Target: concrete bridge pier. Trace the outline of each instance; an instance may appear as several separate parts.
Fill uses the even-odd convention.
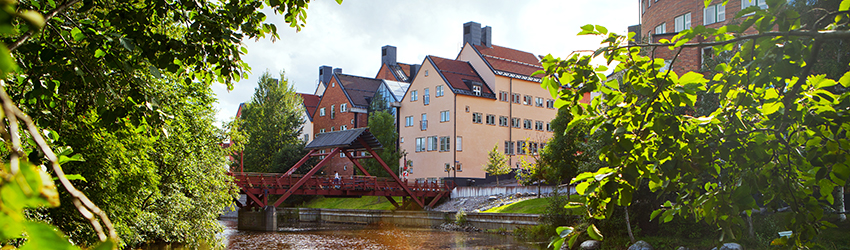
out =
[[[239,210],[238,215],[238,223],[237,228],[241,230],[264,231],[273,232],[278,230],[277,209],[273,206],[266,206],[261,210],[255,211],[251,209],[244,208]]]

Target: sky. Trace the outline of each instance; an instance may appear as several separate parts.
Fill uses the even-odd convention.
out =
[[[260,75],[267,70],[276,78],[282,72],[299,93],[314,93],[318,82],[318,68],[323,65],[342,69],[343,73],[366,77],[375,77],[381,65],[381,46],[388,45],[397,46],[397,62],[421,65],[426,55],[455,59],[462,46],[462,24],[470,21],[479,22],[482,27],[491,25],[493,44],[541,55],[551,54],[562,58],[577,50],[595,50],[603,38],[591,36],[576,36],[582,25],[591,24],[606,26],[610,32],[625,34],[628,26],[639,24],[639,2],[635,0],[446,0],[417,1],[409,0],[344,0],[341,6],[332,0],[314,0],[308,5],[306,25],[299,33],[285,23],[282,15],[269,15],[266,21],[276,24],[280,39],[274,42],[269,39],[243,41],[249,52],[241,57],[252,69],[249,78],[239,81],[230,92],[223,84],[213,84],[213,90],[217,97],[217,119],[221,122],[232,120],[240,103],[250,101]]]

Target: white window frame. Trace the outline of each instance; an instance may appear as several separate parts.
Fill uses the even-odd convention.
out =
[[[340,105],[340,112],[343,113],[343,112],[347,112],[348,108],[347,110],[347,104],[345,103],[341,104]]]
[[[320,116],[325,116],[325,108],[323,107],[324,108],[320,108]]]
[[[461,136],[457,136],[456,139],[456,151],[462,151],[462,138]]]
[[[706,25],[725,21],[725,7],[722,3],[718,3],[720,4],[710,5],[704,9],[704,20],[703,24]]]
[[[472,90],[474,94],[474,95],[479,96],[480,96],[482,91],[482,87],[479,85],[474,85],[472,86]]]
[[[439,85],[436,87],[436,91],[435,95],[436,97],[440,97],[444,95],[443,87],[442,85]]]
[[[691,12],[675,17],[674,22],[674,30],[675,32],[679,32],[691,28]]]
[[[430,103],[430,92],[428,88],[425,88],[423,91],[423,104],[425,105],[429,105]]]
[[[412,90],[411,92],[410,101],[413,102],[418,100],[418,91],[416,90]]]
[[[444,110],[446,111],[441,111],[440,123],[441,122],[446,122],[450,121],[450,111],[448,110]]]
[[[405,122],[406,120],[405,127],[412,127],[414,122],[413,117],[414,116],[409,116],[405,117]]]
[[[346,130],[347,130],[347,126],[345,125],[341,125],[340,128],[341,131]]]
[[[767,9],[768,7],[766,0],[742,0],[741,8],[742,10],[748,7],[753,6],[757,6],[761,9]]]
[[[482,123],[483,113],[473,112],[473,120],[472,118],[473,123],[478,123],[478,124]]]
[[[655,33],[653,34],[662,34],[666,33],[666,22],[655,27],[654,31]]]

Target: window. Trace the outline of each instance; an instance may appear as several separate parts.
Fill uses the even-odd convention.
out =
[[[499,121],[499,125],[503,127],[507,127],[508,125],[508,117],[504,116],[500,116]]]
[[[762,9],[767,9],[768,7],[766,1],[767,0],[742,0],[742,10],[748,7],[753,6],[757,6]]]
[[[336,105],[331,105],[330,110],[330,118],[333,119],[335,118],[335,114],[334,107]]]
[[[424,76],[427,77],[429,74],[429,70],[425,70]]]
[[[517,151],[516,153],[520,155],[525,155],[526,153],[525,141],[516,141],[516,147]]]
[[[704,25],[712,24],[715,23],[725,21],[725,7],[722,3],[718,3],[720,4],[710,5],[704,9]],[[745,1],[747,0],[742,0]]]
[[[425,138],[423,137],[419,137],[421,138],[416,138],[416,147],[415,151],[418,152],[425,151],[426,149],[425,144],[426,146]]]
[[[523,100],[523,104],[526,105],[532,105],[532,96],[528,95],[524,96]]]
[[[713,48],[711,47],[705,47],[701,49],[701,64],[705,65],[706,61],[706,59],[710,59],[714,57]]]
[[[318,157],[320,158],[318,159],[323,159],[326,157],[323,155]],[[320,150],[322,151],[319,153],[324,154],[326,153],[325,150]]]
[[[456,163],[456,170],[457,172],[461,172],[463,171],[462,168],[462,163]]]
[[[640,4],[641,14],[645,13],[646,7],[645,9],[644,1],[642,0]]]
[[[691,27],[691,13],[686,13],[686,14],[678,16],[674,19],[675,24],[674,25],[675,32],[679,32],[683,30],[688,29]]]
[[[340,130],[347,130],[347,126],[346,125],[342,125],[341,127],[340,125]]]
[[[551,99],[548,99],[546,102],[546,107],[550,109],[554,109],[555,107],[555,100]]]
[[[429,89],[427,88],[424,89],[423,98],[423,104],[425,105],[429,105],[430,103],[430,98]]]
[[[450,151],[451,147],[450,146],[450,137],[446,136],[447,137],[440,137],[439,142],[440,140],[440,147],[439,151],[443,152],[447,152]]]
[[[325,129],[320,129],[320,133],[325,133]]]
[[[472,86],[472,90],[474,94],[474,95],[479,96],[481,95],[481,86],[479,85],[474,85]]]
[[[508,98],[509,94],[507,93],[509,92],[501,91],[500,92],[499,100],[504,102],[508,102],[509,101]]]
[[[520,118],[512,118],[511,125],[514,128],[520,128]]]
[[[528,142],[529,150],[530,154],[533,155],[537,155],[538,153],[538,143],[534,142]]]
[[[666,23],[663,23],[655,27],[654,34],[662,34],[666,33]]]
[[[424,112],[421,116],[421,118],[422,118],[420,122],[421,130],[427,130],[428,124],[427,118],[427,114],[425,113]]]
[[[546,125],[546,130],[549,132],[554,132],[554,129],[551,123],[552,122],[548,122]]]
[[[450,114],[449,110],[444,110],[446,111],[441,111],[440,116],[440,122],[446,122],[450,121]]]
[[[320,108],[319,112],[320,114],[320,116],[325,116],[325,108]]]
[[[544,103],[544,102],[543,98],[537,97],[535,99],[535,105],[538,107],[543,107]]]
[[[517,93],[513,93],[512,96],[512,102],[515,103],[519,103],[521,102],[520,98],[521,100],[521,95]]]
[[[473,123],[482,123],[482,114],[480,113],[475,112],[474,114],[473,112]]]
[[[513,141],[505,141],[505,143],[504,150],[506,155],[513,155],[514,153],[514,145]]]
[[[536,121],[535,124],[535,129],[539,131],[543,131],[543,122],[541,121]]]
[[[489,125],[495,125],[495,115],[489,114],[486,117],[486,124]]]
[[[341,114],[343,112],[347,112],[347,104],[343,103],[345,104],[340,104],[340,110]]]
[[[438,140],[437,136],[429,136],[427,139],[427,151],[436,151],[437,149],[438,144]]]
[[[532,129],[532,120],[526,119],[525,119],[523,123],[523,128],[526,129]]]
[[[462,137],[458,136],[457,138],[456,136],[456,151],[462,151]]]
[[[332,127],[334,126],[330,127],[330,132],[333,132],[334,131],[334,127]]]
[[[444,92],[443,87],[444,86],[440,85],[436,87],[436,91],[435,96],[438,97],[444,96]]]
[[[418,99],[418,92],[417,90],[413,90],[411,93],[410,100],[411,102],[419,100]]]
[[[406,117],[405,118],[405,125],[406,127],[410,127],[413,126],[414,120],[413,121],[413,116],[408,116]]]
[[[340,152],[340,158],[345,158],[346,157],[344,152]]]

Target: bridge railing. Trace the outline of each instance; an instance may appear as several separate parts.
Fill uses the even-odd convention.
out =
[[[332,188],[354,190],[371,190],[398,191],[402,190],[402,186],[392,178],[369,176],[342,176],[337,183],[332,176],[312,176],[300,187],[304,189],[325,189]],[[278,173],[263,173],[241,172],[239,173],[230,173],[234,177],[234,181],[239,187],[251,188],[288,189],[301,179],[304,175],[292,175],[288,176]],[[418,192],[432,192],[451,191],[454,187],[453,181],[433,180],[420,180],[404,183],[412,190]]]

